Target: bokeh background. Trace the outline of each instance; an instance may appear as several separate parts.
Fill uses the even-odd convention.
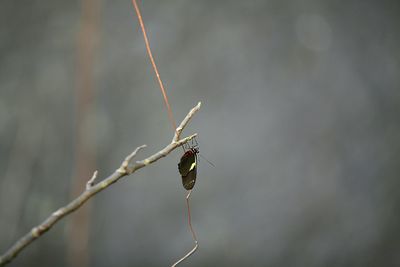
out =
[[[192,195],[192,219],[200,244],[198,252],[181,265],[188,266],[400,266],[400,30],[400,1],[253,0],[249,1],[163,1],[145,0],[140,3],[154,54],[168,93],[176,121],[180,121],[199,100],[203,102],[202,108],[185,132],[185,136],[197,131],[201,154],[217,166],[212,168],[205,160],[199,162],[198,180]],[[171,140],[173,134],[162,98],[145,51],[143,39],[130,1],[2,0],[0,4],[0,251],[4,252],[17,239],[79,193],[96,169],[100,180],[114,171],[126,155],[139,145],[149,145],[137,158],[142,158],[159,150]],[[169,156],[123,180],[98,195],[85,207],[62,221],[19,255],[10,266],[169,266],[192,248],[193,244],[186,220],[185,193],[176,167],[182,152],[178,149]]]

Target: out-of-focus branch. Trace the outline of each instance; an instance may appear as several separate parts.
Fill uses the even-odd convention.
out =
[[[86,182],[82,177],[86,177],[96,167],[95,148],[86,142],[88,133],[86,125],[88,118],[96,108],[96,92],[95,73],[96,59],[99,46],[100,36],[100,23],[102,4],[102,0],[79,0],[81,13],[78,32],[76,42],[76,53],[75,90],[74,94],[76,107],[74,117],[74,143],[73,170],[70,179],[70,198],[72,199],[78,196],[81,192]],[[67,233],[65,242],[66,248],[66,264],[70,266],[89,267],[89,247],[90,224],[92,207],[88,204],[81,208],[80,212],[71,217],[66,227]],[[92,139],[96,133],[96,131],[90,132]]]
[[[42,223],[35,227],[24,236],[17,241],[11,248],[0,257],[0,266],[3,266],[11,261],[26,247],[46,232],[51,229],[51,227],[64,217],[78,209],[87,201],[96,194],[102,191],[125,176],[129,175],[142,168],[166,156],[175,149],[197,136],[197,134],[194,134],[182,139],[180,137],[181,133],[195,113],[200,109],[201,103],[199,102],[187,115],[178,127],[170,144],[168,144],[165,148],[143,160],[132,163],[132,160],[140,150],[147,146],[143,145],[139,147],[124,159],[120,167],[112,174],[103,180],[94,185],[94,183],[97,176],[97,172],[94,174],[87,184],[86,188],[81,195],[74,199],[70,203],[54,212],[45,220]]]

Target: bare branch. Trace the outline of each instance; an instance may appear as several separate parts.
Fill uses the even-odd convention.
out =
[[[51,229],[51,227],[64,217],[78,209],[87,201],[92,197],[105,189],[122,178],[166,156],[178,147],[184,144],[198,135],[194,134],[180,140],[181,133],[195,113],[200,109],[201,103],[199,102],[186,116],[177,129],[170,144],[158,152],[141,161],[136,161],[134,165],[130,167],[132,159],[135,157],[139,150],[143,149],[145,145],[137,147],[130,155],[128,155],[117,170],[109,176],[100,182],[94,185],[94,182],[97,176],[97,171],[95,171],[92,177],[88,182],[86,188],[81,195],[74,199],[70,203],[54,212],[40,224],[32,229],[24,236],[18,240],[16,242],[13,246],[0,257],[0,266],[3,266],[12,261],[21,251],[46,232]]]
[[[201,106],[201,102],[197,102],[199,103],[193,108],[191,110],[181,123],[177,128],[174,136],[173,141],[175,141],[179,140],[181,134],[183,130],[190,120],[195,113],[199,110]]]

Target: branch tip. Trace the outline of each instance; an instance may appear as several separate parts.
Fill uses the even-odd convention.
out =
[[[92,187],[94,183],[96,178],[97,178],[98,173],[97,169],[93,174],[91,178],[87,183],[86,186],[86,190],[88,190]]]
[[[182,121],[181,123],[176,129],[173,139],[173,141],[178,141],[183,130],[189,122],[190,120],[196,112],[200,109],[201,105],[201,102],[197,102],[199,103],[194,107],[193,107]]]

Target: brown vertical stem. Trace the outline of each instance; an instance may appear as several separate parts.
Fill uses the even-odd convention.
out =
[[[89,117],[93,118],[94,104],[94,88],[93,69],[95,53],[98,36],[98,27],[100,4],[100,0],[82,0],[82,11],[80,25],[80,29],[77,41],[76,89],[76,104],[75,161],[75,169],[71,183],[71,197],[75,197],[80,194],[85,187],[88,177],[95,167],[95,163],[94,150],[88,141],[93,138],[93,131],[87,126]],[[88,265],[89,258],[88,253],[90,210],[90,205],[86,205],[73,215],[68,226],[67,245],[67,261],[70,266],[84,267]]]
[[[169,103],[167,94],[162,81],[156,64],[153,55],[151,51],[150,44],[141,14],[139,7],[137,4],[136,0],[132,0],[133,5],[139,21],[140,27],[141,27],[145,43],[145,46],[151,63],[158,82],[159,84],[160,89],[163,95],[164,100],[167,110],[169,118],[170,121],[174,131],[176,130],[176,123],[174,118],[173,115],[171,107]]]

